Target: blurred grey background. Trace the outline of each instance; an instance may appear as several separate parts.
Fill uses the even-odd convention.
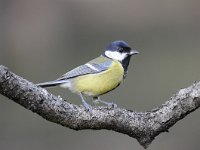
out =
[[[115,102],[121,107],[138,111],[144,111],[149,110],[160,105],[167,100],[179,89],[189,86],[195,81],[200,80],[200,71],[199,67],[200,61],[200,1],[192,0],[170,0],[166,1],[154,0],[123,0],[119,1],[111,0],[0,0],[0,64],[4,65],[17,74],[35,83],[42,82],[55,79],[67,71],[100,55],[108,43],[115,40],[124,40],[141,53],[131,60],[128,76],[122,85],[114,91],[102,97],[102,99]],[[96,131],[87,130],[78,132],[47,121],[37,115],[0,95],[0,150],[56,150],[54,149],[64,150],[70,149],[77,150],[81,149],[84,150],[93,149],[97,150],[108,149],[113,149],[117,150],[126,149],[134,149],[141,150],[143,149],[136,140],[125,135],[106,130]],[[199,149],[200,128],[199,109],[179,122],[169,130],[169,133],[164,133],[158,136],[153,142],[148,149],[151,150],[187,150],[189,149],[194,150]],[[66,98],[70,103],[81,104],[79,97],[65,90],[58,88],[48,89],[54,94]]]

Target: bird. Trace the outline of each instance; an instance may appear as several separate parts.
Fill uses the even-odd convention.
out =
[[[37,86],[44,88],[49,87],[58,86],[69,89],[72,92],[79,95],[82,102],[84,106],[88,111],[92,111],[92,106],[85,101],[84,96],[92,97],[94,102],[99,103],[99,102],[107,105],[110,107],[118,107],[113,103],[108,102],[100,99],[100,96],[109,92],[113,90],[119,86],[122,81],[126,78],[128,72],[128,68],[131,57],[132,56],[139,53],[137,50],[131,48],[125,41],[121,40],[117,40],[112,42],[107,46],[102,54],[98,57],[86,63],[75,68],[61,76],[55,80],[37,84]]]

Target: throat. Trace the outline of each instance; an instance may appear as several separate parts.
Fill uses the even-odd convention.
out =
[[[121,62],[124,69],[124,77],[125,79],[127,72],[128,74],[128,68],[131,56],[130,56],[126,57],[126,58],[121,61],[123,62]]]

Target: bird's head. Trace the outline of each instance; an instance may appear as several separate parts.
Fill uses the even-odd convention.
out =
[[[112,42],[107,46],[106,50],[105,50],[103,55],[112,59],[117,60],[121,62],[123,62],[126,58],[139,53],[139,52],[131,48],[126,42],[119,40],[117,41]]]

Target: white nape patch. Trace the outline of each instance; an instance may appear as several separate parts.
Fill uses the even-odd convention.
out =
[[[115,51],[105,51],[105,54],[106,56],[115,60],[121,61],[127,57],[127,53],[122,53]]]
[[[85,65],[94,70],[99,71],[99,70],[90,64],[85,64]]]

